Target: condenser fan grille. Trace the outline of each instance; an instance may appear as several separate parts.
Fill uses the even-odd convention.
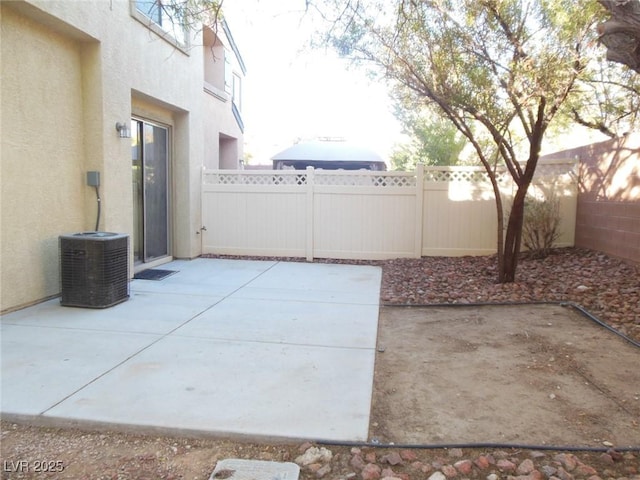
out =
[[[129,272],[128,265],[128,235],[103,232],[88,232],[60,237],[61,304],[65,306],[71,306],[95,308],[105,308],[124,301],[129,298],[128,281]]]

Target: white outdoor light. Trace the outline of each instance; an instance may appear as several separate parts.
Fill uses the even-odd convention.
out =
[[[131,131],[127,123],[125,122],[117,122],[115,126],[120,138],[131,138]]]

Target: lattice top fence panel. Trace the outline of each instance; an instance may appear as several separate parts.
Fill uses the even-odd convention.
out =
[[[321,171],[314,174],[314,182],[316,185],[331,186],[362,186],[385,187],[416,187],[416,177],[414,173],[396,172],[361,172],[357,173],[351,172],[335,172]]]
[[[205,184],[226,185],[253,185],[257,186],[278,185],[286,185],[300,186],[308,184],[308,173],[304,171],[281,171],[277,170],[271,171],[231,171],[225,172],[218,170],[214,171],[205,171],[203,180]],[[313,177],[314,185],[333,186],[406,187],[415,187],[416,183],[415,174],[402,172],[367,172],[359,173],[339,171],[341,172],[315,171]]]
[[[204,176],[204,184],[229,185],[253,185],[257,186],[276,185],[305,185],[307,182],[307,175],[305,172],[285,171],[259,171],[261,172],[231,171],[225,172],[217,171],[205,171]]]
[[[424,180],[430,182],[472,182],[474,183],[487,181],[488,177],[484,169],[472,168],[459,168],[455,169],[446,167],[444,168],[425,168],[424,173]]]
[[[203,180],[204,184],[227,185],[244,185],[267,186],[277,185],[302,186],[309,184],[311,174],[313,184],[327,186],[395,187],[414,188],[420,175],[419,171],[411,172],[349,171],[321,170],[310,170],[304,171],[300,170],[242,171],[209,170],[204,172]],[[472,166],[468,167],[423,167],[423,178],[425,182],[444,183],[462,182],[476,184],[489,182],[489,177],[483,167]],[[571,180],[575,179],[576,164],[565,160],[541,162],[538,166],[534,181],[547,180]],[[500,167],[496,172],[498,183],[502,185],[509,185],[512,180],[510,174],[504,167]]]

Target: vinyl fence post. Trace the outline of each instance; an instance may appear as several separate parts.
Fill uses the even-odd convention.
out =
[[[415,176],[416,176],[415,213],[415,228],[414,251],[414,258],[421,258],[422,254],[424,212],[423,213],[424,195],[424,164],[420,163],[416,165]]]
[[[308,262],[312,262],[314,257],[314,245],[313,241],[314,235],[314,225],[315,221],[314,214],[314,180],[315,182],[314,168],[309,165],[306,169],[306,259]]]

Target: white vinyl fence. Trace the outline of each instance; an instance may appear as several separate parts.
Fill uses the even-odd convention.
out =
[[[205,170],[203,174],[202,207],[203,225],[203,253],[212,254],[302,257],[306,258],[381,259],[404,257],[477,255],[495,253],[497,234],[496,206],[491,185],[482,167],[425,167],[421,165],[413,172],[387,172],[316,170],[310,168],[304,171],[286,170],[255,171],[239,170]],[[560,200],[562,222],[558,246],[572,246],[574,241],[577,189],[574,162],[548,161],[538,165],[538,173],[531,191],[540,195],[552,189]],[[503,197],[507,205],[514,190],[508,174],[501,174],[500,181]]]

